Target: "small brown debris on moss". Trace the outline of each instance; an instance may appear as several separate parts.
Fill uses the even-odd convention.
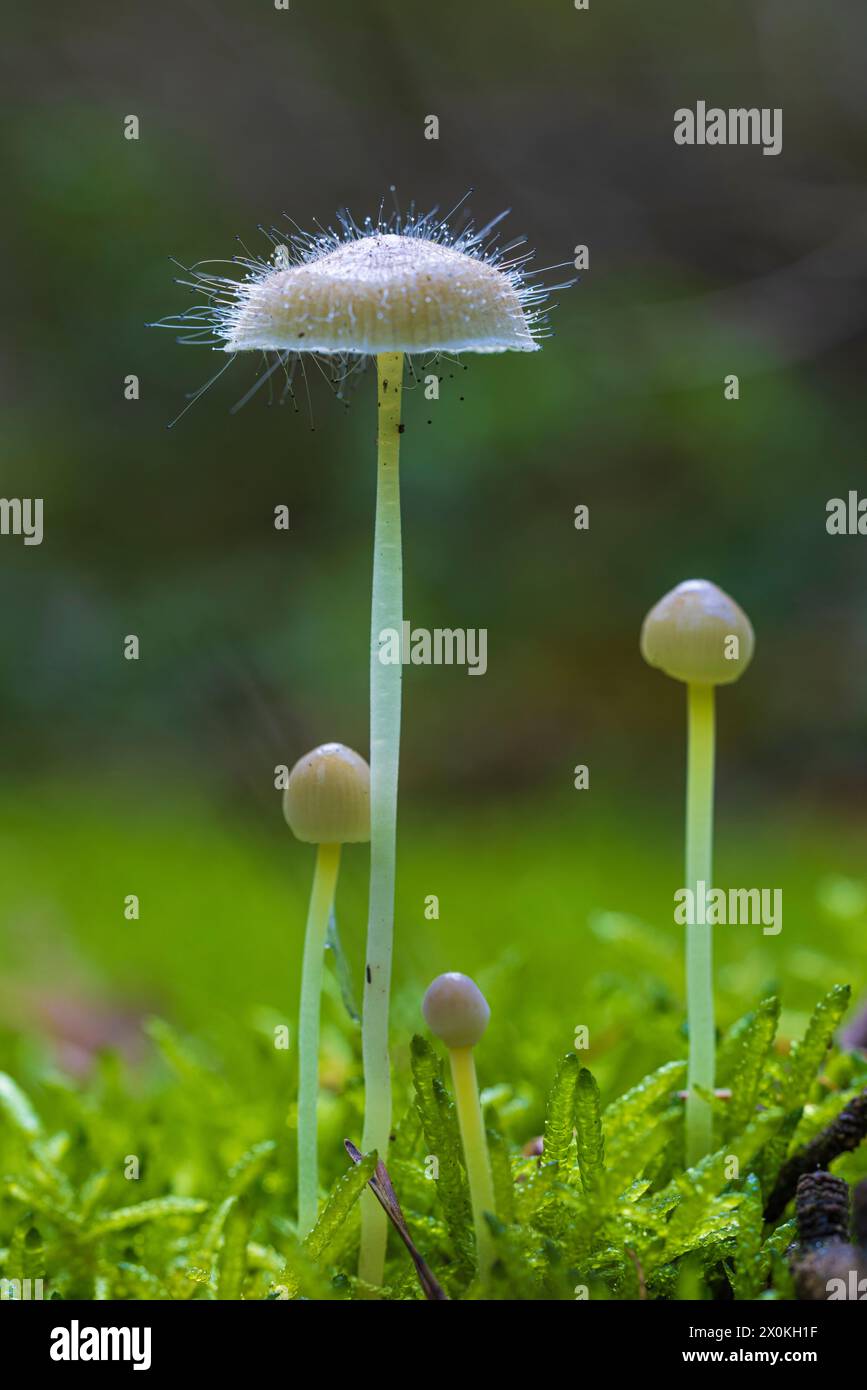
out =
[[[833,1121],[811,1141],[793,1155],[781,1168],[776,1184],[766,1204],[765,1220],[771,1222],[779,1218],[794,1195],[802,1176],[826,1169],[842,1153],[855,1150],[867,1134],[867,1090],[850,1101]]]

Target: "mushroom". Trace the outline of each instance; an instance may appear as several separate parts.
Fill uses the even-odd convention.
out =
[[[754,633],[748,617],[733,599],[708,580],[696,579],[681,583],[662,598],[645,617],[639,642],[644,660],[687,685],[687,716],[688,732],[686,826],[686,885],[695,904],[699,882],[709,891],[712,880],[715,708],[714,686],[735,682],[750,664],[754,648]],[[686,1105],[686,1160],[691,1167],[712,1149],[712,1112],[707,1096],[714,1088],[715,1040],[712,959],[712,933],[709,923],[687,922],[686,957],[688,1026],[689,1032],[688,1094]]]
[[[317,1113],[320,1000],[326,935],[335,895],[342,845],[370,840],[370,777],[368,765],[361,756],[341,743],[326,743],[301,757],[290,772],[283,798],[283,813],[296,839],[317,845],[317,855],[305,932],[298,1031],[299,1069],[297,1136],[298,1185],[298,1236],[302,1239],[314,1228],[318,1203]]]
[[[448,972],[437,977],[428,988],[422,1003],[422,1011],[429,1028],[448,1048],[458,1118],[470,1191],[480,1279],[483,1285],[488,1282],[494,1255],[493,1240],[484,1213],[496,1214],[492,1175],[479,1097],[473,1050],[485,1032],[490,1016],[490,1008],[482,992],[471,978],[458,972]]]
[[[403,631],[399,450],[405,353],[536,351],[545,332],[544,302],[554,287],[545,287],[527,267],[533,253],[515,252],[520,240],[499,248],[491,234],[500,217],[478,232],[469,224],[457,235],[434,213],[365,221],[361,228],[344,212],[340,229],[276,239],[273,260],[237,259],[246,272],[242,280],[192,267],[187,285],[205,294],[207,302],[183,315],[162,320],[161,326],[186,329],[185,342],[205,343],[231,354],[252,351],[277,354],[274,364],[262,377],[304,352],[339,360],[373,355],[378,377],[378,459],[372,595],[370,675],[371,867],[362,1035],[365,1092],[364,1153],[375,1149],[385,1162],[391,1126],[391,1085],[388,1045],[388,1024],[393,931],[402,662],[386,662],[382,644],[387,633]],[[362,1232],[359,1276],[369,1285],[382,1283],[387,1227],[385,1215],[370,1193],[362,1200]]]

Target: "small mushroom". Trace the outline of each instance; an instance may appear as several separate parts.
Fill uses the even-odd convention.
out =
[[[437,977],[428,988],[422,1004],[422,1011],[429,1028],[448,1048],[458,1118],[470,1191],[480,1279],[483,1285],[488,1282],[494,1254],[491,1232],[484,1213],[496,1214],[491,1167],[480,1104],[473,1049],[485,1032],[490,1016],[490,1008],[483,994],[472,979],[458,972],[448,972]]]
[[[738,604],[712,582],[695,578],[682,583],[665,595],[648,613],[641,629],[640,648],[646,662],[687,685],[688,754],[686,824],[686,885],[695,904],[699,882],[710,891],[712,880],[713,811],[715,745],[715,686],[735,682],[751,662],[755,639],[750,621]],[[687,995],[689,1037],[688,1098],[686,1104],[686,1161],[693,1166],[712,1148],[712,1112],[706,1095],[714,1090],[715,1044],[711,925],[688,920],[686,951]]]
[[[290,772],[283,798],[283,815],[297,840],[318,845],[362,843],[370,840],[370,772],[366,760],[342,743],[326,743],[315,748],[298,760]]]
[[[710,686],[733,683],[742,675],[751,661],[754,650],[754,634],[750,621],[738,604],[716,585],[706,580],[694,579],[682,582],[663,597],[647,614],[641,631],[641,652],[648,664],[689,685]]]
[[[342,845],[370,840],[370,777],[368,765],[362,757],[341,743],[326,743],[301,757],[290,772],[283,799],[284,817],[297,840],[318,845],[313,882],[305,932],[298,1033],[299,1071],[297,1140],[298,1168],[298,1235],[303,1239],[315,1225],[318,1203],[317,1105],[319,1085],[318,1062],[322,974],[327,928],[335,897]]]

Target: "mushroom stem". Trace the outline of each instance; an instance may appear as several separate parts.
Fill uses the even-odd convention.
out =
[[[371,859],[365,981],[363,1001],[362,1043],[365,1086],[364,1153],[376,1149],[382,1162],[386,1162],[391,1122],[391,1088],[388,1043],[388,1024],[394,907],[397,802],[401,703],[402,664],[384,664],[380,659],[380,633],[389,628],[402,635],[402,570],[399,471],[400,418],[403,369],[402,352],[377,355],[378,399],[378,458],[371,624],[370,713]],[[388,1219],[372,1192],[366,1190],[362,1198],[362,1220],[359,1277],[370,1285],[382,1284]]]
[[[484,1216],[485,1212],[496,1213],[491,1168],[480,1103],[473,1051],[471,1046],[450,1048],[449,1053],[456,1106],[469,1184],[477,1251],[479,1274],[483,1285],[488,1282],[494,1255],[492,1234]]]
[[[710,924],[688,921],[686,946],[688,1023],[689,1033],[688,1094],[686,1104],[686,1158],[691,1167],[707,1154],[712,1146],[712,1114],[709,1102],[695,1091],[696,1085],[708,1092],[713,1091],[715,1067],[715,1040],[712,962],[712,929]],[[698,901],[698,884],[703,882],[705,893],[711,889],[712,871],[715,722],[714,689],[712,685],[689,683],[687,687],[688,727],[686,824],[686,887],[692,891],[694,906]]]
[[[320,1021],[320,998],[327,927],[334,899],[340,860],[341,844],[319,844],[306,925],[301,987],[298,1042],[299,1052],[299,1081],[297,1127],[298,1191],[298,1237],[304,1239],[315,1225],[318,1203],[317,1109],[319,1069],[318,1064]]]

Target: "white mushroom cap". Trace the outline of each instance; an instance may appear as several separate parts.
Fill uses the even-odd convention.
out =
[[[342,241],[323,253],[296,265],[272,267],[237,288],[236,303],[222,314],[223,348],[228,352],[250,350],[356,354],[444,350],[489,353],[512,349],[530,352],[538,348],[520,286],[520,278],[485,259],[420,235],[379,232]]]
[[[368,763],[353,750],[340,743],[328,743],[317,747],[299,759],[290,773],[283,799],[284,816],[294,835],[303,842],[319,844],[365,842],[370,839],[370,773]]]
[[[692,684],[714,685],[731,683],[741,676],[751,661],[754,649],[754,633],[748,617],[735,601],[713,583],[701,578],[682,582],[662,598],[647,614],[642,627],[640,645],[644,660],[673,678]]]
[[[490,1016],[490,1008],[483,994],[471,978],[458,972],[448,972],[437,977],[428,988],[422,1004],[422,1011],[429,1028],[450,1048],[472,1047],[479,1041],[485,1032]]]

